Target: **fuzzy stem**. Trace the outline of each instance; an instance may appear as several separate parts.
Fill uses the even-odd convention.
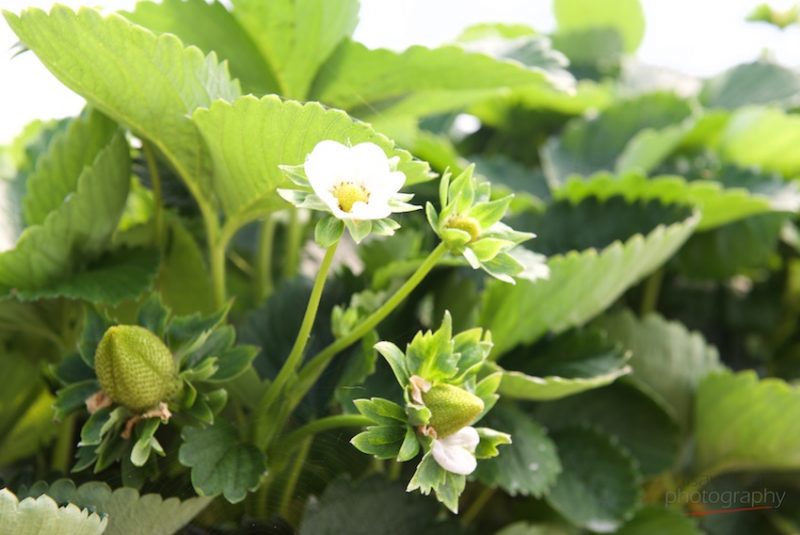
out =
[[[309,451],[313,441],[313,436],[308,435],[301,443],[297,452],[296,456],[291,465],[283,491],[280,502],[279,509],[281,517],[288,521],[290,517],[290,508],[297,483]]]
[[[496,488],[492,487],[486,487],[476,497],[461,517],[461,523],[465,526],[471,525],[480,513],[485,505],[487,504],[496,492]]]
[[[283,278],[288,279],[293,277],[297,274],[299,265],[300,251],[302,244],[302,225],[299,219],[298,209],[292,207],[289,212],[289,220],[286,233],[285,246],[285,251],[283,271]]]
[[[307,438],[316,434],[330,430],[345,427],[363,427],[375,424],[370,418],[361,415],[343,414],[325,417],[311,422],[299,428],[287,435],[282,441],[280,445],[282,451],[291,452],[300,443]]]
[[[447,251],[447,246],[441,242],[429,255],[413,274],[386,302],[363,321],[347,335],[335,341],[309,360],[308,364],[300,371],[297,383],[292,391],[290,409],[294,408],[297,404],[318,379],[329,363],[337,354],[362,338],[389,315],[419,284],[436,265],[440,259]]]
[[[649,276],[646,280],[644,286],[640,312],[642,316],[646,315],[656,310],[657,305],[664,274],[663,267]]]
[[[275,221],[274,217],[269,217],[263,221],[261,226],[260,235],[256,260],[255,285],[257,300],[260,302],[264,301],[273,291],[272,268],[272,258],[275,230]]]
[[[338,241],[331,246],[327,250],[318,271],[301,325],[300,329],[290,353],[274,381],[264,393],[257,406],[255,428],[255,439],[263,451],[268,446],[269,432],[269,410],[283,392],[288,381],[295,376],[302,361],[303,354],[316,317],[325,282],[339,242]]]
[[[163,202],[162,183],[156,160],[155,152],[151,143],[146,140],[142,140],[142,148],[150,177],[155,207],[154,220],[154,231],[155,241],[158,245],[159,249],[163,250],[164,246],[164,209]]]

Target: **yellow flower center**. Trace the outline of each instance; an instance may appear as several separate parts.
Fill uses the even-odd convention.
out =
[[[471,242],[479,238],[481,233],[481,227],[479,221],[473,217],[462,215],[457,215],[448,219],[445,224],[445,227],[461,230],[467,232],[471,237]]]
[[[342,182],[334,187],[332,191],[333,195],[337,199],[340,209],[349,213],[355,203],[360,202],[367,203],[369,199],[369,194],[363,186],[357,185],[350,182]]]

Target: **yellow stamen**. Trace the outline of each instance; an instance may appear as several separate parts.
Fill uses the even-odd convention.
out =
[[[340,209],[349,213],[352,209],[353,205],[358,202],[362,202],[367,203],[369,199],[369,194],[363,186],[357,185],[350,182],[342,182],[334,187],[332,191],[338,202]]]
[[[445,227],[452,228],[464,231],[470,234],[472,242],[480,237],[481,233],[481,226],[477,219],[470,216],[461,215],[457,215],[448,219],[445,224]]]

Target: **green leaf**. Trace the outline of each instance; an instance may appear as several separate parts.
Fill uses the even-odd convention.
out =
[[[727,187],[715,181],[696,180],[689,182],[682,177],[672,176],[662,176],[649,178],[637,173],[627,173],[617,177],[607,173],[599,173],[585,180],[576,178],[568,180],[563,186],[554,191],[553,197],[558,200],[568,200],[574,203],[591,196],[601,199],[621,196],[632,202],[636,200],[657,200],[667,204],[674,203],[694,205],[700,210],[701,216],[697,229],[702,230],[710,229],[754,215],[776,211],[784,211],[782,207],[766,194],[754,194],[743,187]]]
[[[108,526],[103,535],[137,535],[144,533],[155,535],[171,535],[179,531],[211,502],[211,498],[195,497],[183,500],[175,497],[165,498],[157,494],[140,494],[136,489],[124,487],[113,490],[105,483],[97,482],[89,482],[78,487],[70,480],[62,479],[54,482],[50,485],[38,488],[38,492],[44,493],[61,503],[68,502],[100,512],[108,519]]]
[[[633,386],[621,381],[610,386],[586,392],[559,400],[537,405],[533,414],[535,418],[554,432],[565,428],[590,426],[612,436],[635,458],[642,473],[649,476],[655,475],[674,468],[681,445],[681,433],[677,424],[663,407]]]
[[[256,489],[266,468],[264,456],[255,446],[243,442],[239,439],[238,432],[230,423],[218,419],[212,426],[203,429],[185,428],[182,434],[184,442],[179,449],[179,460],[184,466],[191,467],[191,479],[196,492],[202,496],[212,496],[222,493],[230,503],[237,503],[243,500],[248,492]]]
[[[437,516],[439,509],[433,501],[407,492],[397,483],[389,482],[378,476],[372,476],[360,481],[351,481],[345,477],[339,477],[327,486],[318,501],[311,500],[306,508],[298,535],[372,535],[376,533],[434,533],[433,528],[438,525]]]
[[[624,40],[626,52],[635,52],[644,37],[645,25],[644,12],[639,0],[616,0],[612,3],[600,3],[589,0],[556,0],[554,4],[555,15],[559,30],[569,30],[593,28],[612,28],[618,31]]]
[[[239,345],[228,349],[219,356],[217,363],[218,368],[214,374],[208,381],[217,383],[226,382],[234,379],[242,374],[248,369],[259,352],[260,348],[253,346]]]
[[[612,27],[589,27],[574,29],[560,29],[552,35],[553,46],[569,59],[569,71],[580,79],[600,80],[608,76],[618,76],[625,52],[623,38],[619,31]]]
[[[58,209],[69,194],[77,190],[79,178],[85,167],[92,165],[98,155],[111,141],[118,129],[116,125],[104,115],[90,110],[83,116],[70,121],[66,129],[58,131],[53,137],[45,153],[38,158],[35,169],[27,178],[27,192],[23,201],[25,222],[30,226],[43,224],[48,214]]]
[[[105,532],[108,519],[72,504],[61,507],[51,498],[47,496],[42,496],[38,498],[27,498],[21,501],[9,489],[1,489],[0,494],[0,535],[56,535],[61,534],[68,535],[99,535]]]
[[[668,127],[686,119],[691,115],[691,109],[688,102],[671,93],[658,92],[620,101],[607,108],[595,117],[589,118],[576,118],[569,122],[559,137],[551,139],[542,149],[543,167],[551,185],[558,185],[574,174],[589,176],[599,171],[613,171],[617,166],[618,159],[623,155],[630,140],[640,132],[646,129],[658,129]],[[630,109],[636,109],[637,113],[631,114]]]
[[[554,445],[542,426],[513,404],[500,404],[483,419],[480,423],[511,435],[511,444],[501,447],[499,456],[479,461],[475,474],[478,480],[488,486],[499,487],[512,496],[520,495],[542,497],[553,484],[561,470],[561,464]]]
[[[121,249],[107,254],[90,263],[81,271],[72,276],[35,290],[23,290],[16,293],[17,298],[24,301],[29,300],[62,298],[88,301],[97,304],[107,304],[112,305],[137,298],[152,288],[159,265],[159,255],[156,249]]]
[[[699,385],[695,407],[696,472],[711,475],[729,471],[795,469],[800,468],[800,428],[797,424],[800,418],[800,389],[777,379],[759,379],[753,370],[736,373],[727,371],[708,375]]]
[[[6,20],[20,39],[62,83],[83,97],[98,109],[154,143],[178,172],[196,199],[208,210],[214,203],[210,182],[211,162],[198,132],[187,116],[199,106],[206,106],[218,98],[232,100],[240,94],[238,83],[231,81],[225,65],[218,62],[214,52],[205,58],[198,48],[186,48],[174,35],[166,34],[159,37],[118,15],[103,17],[94,10],[83,8],[76,13],[63,6],[55,6],[49,14],[37,9],[28,9],[19,16],[5,12]],[[147,92],[142,91],[141,81],[147,81]]]
[[[686,242],[673,261],[678,271],[692,278],[701,279],[724,280],[749,270],[766,267],[776,250],[784,224],[791,218],[788,214],[768,213],[754,216],[734,222],[712,230],[695,234]]]
[[[800,104],[800,74],[794,70],[782,66],[765,59],[759,59],[753,62],[736,66],[707,81],[704,85],[700,98],[706,106],[713,108],[735,109],[751,105],[776,105],[788,110],[795,108]]]
[[[766,171],[775,171],[787,177],[793,177],[800,174],[800,154],[784,148],[800,144],[800,118],[793,114],[788,114],[779,109],[769,108],[746,107],[738,110],[734,113],[722,134],[719,145],[720,155],[728,161],[744,167],[757,166]]]
[[[617,341],[632,353],[630,364],[634,371],[629,379],[639,388],[665,406],[685,429],[690,429],[691,414],[698,383],[711,372],[721,368],[716,348],[707,344],[700,334],[688,331],[682,324],[668,321],[654,313],[640,319],[628,311],[612,315],[601,317],[595,324],[607,332],[611,340]]]
[[[400,53],[384,49],[372,50],[357,42],[346,40],[339,46],[321,71],[314,84],[310,97],[330,105],[347,110],[372,122],[376,119],[385,121],[387,117],[409,116],[420,117],[465,107],[469,104],[504,92],[513,87],[523,87],[546,94],[559,94],[552,86],[547,73],[537,68],[527,68],[515,61],[494,59],[484,54],[467,52],[462,47],[448,46],[432,49],[415,45]]]
[[[372,142],[381,147],[389,157],[399,156],[398,170],[406,174],[407,184],[414,184],[429,179],[428,165],[412,158],[411,154],[395,147],[392,141],[374,131],[369,125],[354,120],[341,111],[328,109],[317,103],[302,104],[294,101],[284,101],[276,96],[268,96],[258,99],[252,96],[244,96],[232,102],[217,101],[207,109],[201,109],[194,113],[194,121],[210,146],[215,168],[214,187],[227,214],[245,220],[265,211],[285,205],[275,193],[276,188],[287,180],[278,165],[300,165],[319,141],[330,139],[349,144]]]
[[[210,313],[215,309],[212,286],[204,254],[194,237],[187,229],[178,218],[173,218],[169,226],[167,244],[158,278],[158,288],[163,301],[175,314],[183,315],[195,312]]]
[[[629,374],[631,369],[626,363],[628,357],[620,347],[607,339],[601,331],[580,331],[559,337],[540,351],[536,347],[520,349],[505,358],[502,382],[499,391],[503,397],[535,401],[545,401],[557,399],[610,384],[620,377]]]
[[[306,101],[312,83],[319,69],[341,41],[351,35],[357,24],[359,7],[359,0],[341,0],[334,3],[324,0],[281,0],[266,2],[259,0],[233,0],[234,15],[248,32],[272,68],[282,95]]]
[[[570,528],[556,524],[532,524],[522,521],[510,525],[495,533],[495,535],[569,535],[573,533]]]
[[[634,459],[607,436],[587,429],[571,429],[556,433],[552,436],[556,443],[563,468],[554,486],[546,497],[547,502],[573,524],[596,532],[611,533],[633,516],[641,501],[640,478]]]
[[[575,252],[571,245],[558,247],[553,250],[565,249],[570,252],[550,256],[547,263],[550,269],[550,279],[533,281],[520,280],[513,286],[493,281],[488,282],[482,301],[479,323],[492,332],[495,343],[494,356],[501,355],[518,344],[532,342],[548,331],[558,333],[589,320],[609,306],[628,288],[669,259],[691,233],[700,218],[696,215],[671,224],[660,223],[649,231],[643,229],[623,242],[612,233],[613,244],[605,246],[593,246],[593,239],[587,242],[591,248]],[[592,221],[588,227],[577,221],[566,223],[561,231],[568,232],[567,240],[579,240],[589,232],[601,231],[596,219],[589,217],[586,221]],[[547,234],[542,233],[533,246],[538,248]],[[637,216],[636,225],[643,225],[642,216]],[[608,222],[620,222],[616,208],[616,217]],[[642,215],[653,216],[656,211],[649,211]],[[581,233],[568,231],[574,228],[580,229]],[[546,224],[545,229],[555,228]]]
[[[122,213],[129,188],[130,161],[127,144],[122,133],[117,130],[110,132],[105,143],[87,167],[81,166],[80,176],[71,178],[72,182],[59,175],[41,173],[39,180],[42,188],[48,189],[50,183],[61,191],[73,187],[57,208],[48,215],[42,224],[29,227],[21,236],[13,249],[0,254],[0,286],[25,290],[37,290],[69,275],[87,257],[96,256],[108,243]],[[70,138],[51,146],[54,170],[59,168],[70,147],[80,147],[80,141],[72,141],[71,136],[85,136],[86,128],[76,127],[66,131]],[[42,199],[31,212],[37,214],[52,207],[54,201]],[[65,168],[79,165],[64,163]]]
[[[123,15],[135,23],[145,27],[156,33],[170,33],[175,35],[187,45],[194,45],[206,52],[216,51],[220,58],[228,61],[232,76],[240,80],[245,92],[261,94],[278,92],[278,86],[270,66],[259,50],[254,40],[249,36],[235,16],[228,11],[223,4],[216,1],[208,3],[203,0],[167,0],[161,3],[149,2],[138,2],[133,12],[122,12]]]
[[[701,532],[692,520],[677,510],[650,505],[640,509],[632,519],[616,531],[616,535],[650,535],[656,533],[674,535],[701,535]]]

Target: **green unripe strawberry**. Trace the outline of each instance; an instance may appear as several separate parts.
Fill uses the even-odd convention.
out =
[[[475,241],[481,236],[481,226],[479,221],[473,217],[464,215],[457,215],[448,219],[445,224],[445,228],[451,228],[461,230],[466,232],[470,235],[471,239],[470,241]]]
[[[484,403],[479,397],[461,388],[447,384],[438,384],[433,386],[426,392],[422,392],[422,399],[431,412],[431,418],[428,425],[436,431],[437,438],[444,438],[472,423],[484,409]]]
[[[111,327],[107,330],[98,346],[95,356],[95,370],[103,391],[114,401],[138,413],[151,409],[174,394],[178,386],[177,369],[171,352],[155,334],[140,326],[120,325]]]

